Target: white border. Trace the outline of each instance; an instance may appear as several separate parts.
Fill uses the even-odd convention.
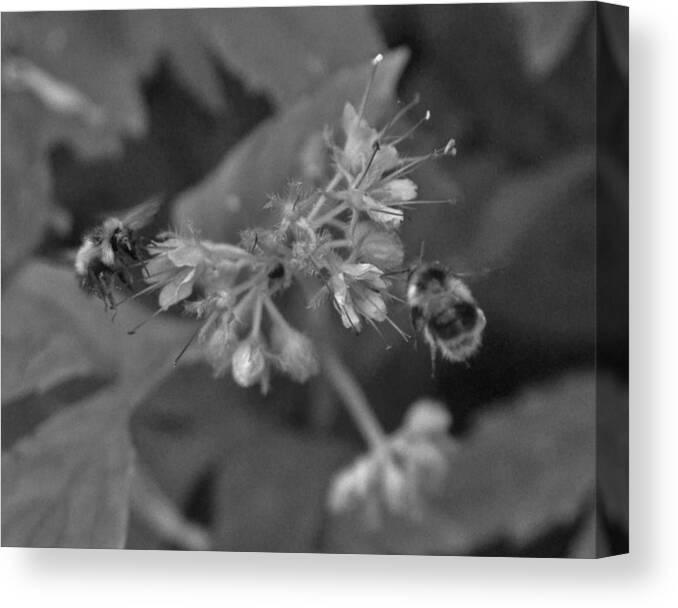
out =
[[[498,605],[503,606],[654,606],[677,605],[678,504],[676,486],[678,463],[678,407],[676,342],[678,338],[678,300],[676,292],[678,252],[678,165],[676,161],[678,96],[675,62],[678,57],[675,2],[668,0],[634,0],[631,4],[632,147],[631,212],[631,344],[632,348],[631,413],[632,460],[631,556],[599,561],[341,556],[45,550],[0,549],[0,597],[9,605],[72,606],[113,606],[155,604],[199,607],[203,605],[326,606]],[[88,9],[93,5],[85,2],[1,2],[1,10]],[[186,7],[187,2],[146,2],[97,2],[97,8]],[[202,1],[195,6],[226,6],[223,2]],[[266,5],[295,3],[241,2],[232,4]]]

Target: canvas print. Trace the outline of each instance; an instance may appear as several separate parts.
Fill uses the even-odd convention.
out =
[[[2,13],[2,546],[587,558],[628,552],[628,8],[595,2]]]

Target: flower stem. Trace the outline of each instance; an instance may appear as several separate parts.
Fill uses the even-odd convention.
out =
[[[347,234],[351,240],[352,238],[353,240],[355,231],[358,221],[359,217],[359,213],[356,209],[352,209],[352,213],[350,222],[349,231]]]
[[[352,374],[333,350],[328,348],[323,350],[323,370],[337,392],[370,448],[377,452],[385,451],[387,444],[386,436],[378,420],[374,414],[364,393]]]
[[[264,300],[265,297],[263,293],[257,293],[257,298],[254,306],[252,324],[250,335],[255,338],[257,337],[260,331],[261,327],[262,315]]]
[[[323,224],[333,219],[338,215],[349,208],[349,207],[346,203],[342,202],[324,215],[314,221],[313,224],[316,229],[320,228]]]
[[[339,183],[342,177],[341,173],[337,171],[334,176],[325,189],[325,193],[324,193],[319,197],[314,206],[307,217],[307,220],[310,221],[314,218],[321,209],[323,205],[326,201],[326,193],[333,191],[334,189]]]
[[[273,322],[279,324],[283,329],[287,330],[291,330],[291,327],[277,307],[271,299],[270,297],[266,296],[264,300],[264,304],[269,314],[269,316]]]

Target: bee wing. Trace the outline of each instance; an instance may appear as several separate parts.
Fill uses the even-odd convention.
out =
[[[161,203],[160,198],[156,197],[133,208],[122,218],[119,219],[125,226],[131,230],[137,230],[148,224],[153,217],[159,210]]]

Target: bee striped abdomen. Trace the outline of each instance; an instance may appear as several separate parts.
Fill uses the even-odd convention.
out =
[[[422,333],[431,350],[432,361],[438,351],[449,361],[457,362],[466,360],[478,350],[486,322],[483,312],[477,305],[467,286],[450,272],[438,264],[427,264],[415,270],[410,278],[407,295],[412,321],[415,328]]]

